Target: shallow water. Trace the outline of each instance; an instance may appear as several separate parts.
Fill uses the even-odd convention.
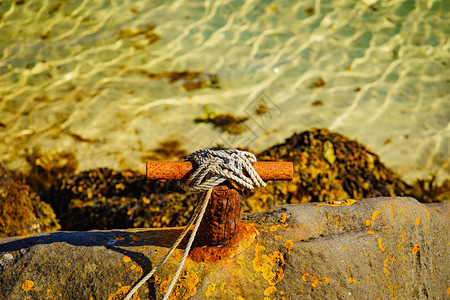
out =
[[[187,1],[65,1],[21,0],[0,2],[0,162],[12,169],[26,168],[24,152],[39,145],[44,152],[55,149],[76,153],[81,169],[100,167],[143,169],[145,158],[164,140],[178,140],[188,152],[220,143],[228,147],[245,146],[258,151],[283,141],[294,133],[316,127],[326,127],[357,139],[379,154],[384,162],[410,182],[435,171],[440,181],[449,176],[450,101],[449,96],[449,50],[450,6],[448,1],[260,1]],[[244,133],[238,137],[204,123],[196,124],[194,118],[205,115],[205,109],[250,118],[243,123]],[[200,77],[190,81],[185,78],[172,82],[168,78],[154,79],[150,74],[186,70],[203,72]],[[188,90],[183,83],[203,84],[201,89]],[[265,107],[266,114],[257,114],[259,107]],[[213,75],[217,75],[219,81],[216,85]]]

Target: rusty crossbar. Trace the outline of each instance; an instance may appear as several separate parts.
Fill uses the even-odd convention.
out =
[[[191,162],[178,162],[156,161],[146,162],[146,174],[148,180],[181,180],[191,171],[193,167]],[[258,162],[253,162],[252,165],[263,181],[264,180],[293,180],[293,162]]]

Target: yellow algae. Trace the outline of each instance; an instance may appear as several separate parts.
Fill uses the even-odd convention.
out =
[[[276,291],[277,291],[276,287],[274,286],[270,286],[264,290],[264,294],[265,296],[269,296],[270,295]]]
[[[350,276],[348,279],[348,282],[353,283],[357,283],[357,280]]]
[[[418,244],[415,244],[414,248],[413,246],[412,254],[415,254],[420,251],[420,248]]]
[[[127,256],[126,255],[123,259],[124,262],[126,263],[132,260],[131,259],[131,258]]]
[[[306,273],[302,275],[302,280],[306,282],[309,280],[309,275],[311,274],[308,273]]]
[[[270,285],[274,285],[282,280],[284,276],[283,272],[284,260],[283,255],[279,251],[275,251],[269,254],[270,255],[263,254],[265,247],[261,245],[257,245],[255,248],[255,257],[253,261],[253,266],[256,271],[261,273],[263,277],[267,280]]]
[[[375,231],[371,230],[366,231],[370,234],[374,234],[374,232]]]
[[[417,217],[416,220],[415,224],[418,225],[419,225],[421,221],[419,217]]]
[[[123,299],[131,289],[131,286],[122,286],[124,287],[120,287],[115,293],[111,293],[108,297],[108,300],[116,300]],[[137,300],[141,299],[138,297],[138,292],[135,292],[132,297],[131,299],[133,300]]]
[[[32,289],[34,285],[34,282],[30,280],[26,280],[22,285],[22,289],[25,291],[28,291]]]
[[[372,215],[372,220],[374,220],[374,221],[378,219],[378,215],[382,212],[378,210],[376,210]]]
[[[378,239],[378,244],[381,250],[384,251],[385,251],[385,246],[381,239],[379,237]]]
[[[371,220],[366,220],[365,222],[365,226],[368,227],[371,225]]]

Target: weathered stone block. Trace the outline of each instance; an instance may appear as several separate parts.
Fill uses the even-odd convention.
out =
[[[199,247],[192,250],[179,280],[172,294],[172,299],[403,299],[448,299],[450,276],[449,267],[450,252],[449,248],[450,203],[422,204],[411,198],[373,198],[334,204],[315,203],[279,206],[267,211],[245,215],[237,235],[224,247]],[[160,260],[180,232],[180,228],[165,229],[139,229],[81,232],[62,232],[4,239],[0,239],[0,298],[9,299],[122,299],[127,291]],[[162,299],[184,251],[179,248],[149,282],[142,287],[133,299]]]

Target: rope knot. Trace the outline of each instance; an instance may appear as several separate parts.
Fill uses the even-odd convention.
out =
[[[180,185],[185,191],[196,193],[206,191],[215,186],[220,184],[226,180],[231,179],[241,186],[247,188],[252,189],[256,187],[262,187],[266,185],[254,169],[251,163],[257,160],[255,156],[250,152],[234,149],[215,150],[207,149],[203,149],[195,152],[186,157],[185,161],[190,161],[197,167],[192,174],[185,182],[181,182]],[[246,172],[248,176],[243,173]]]

